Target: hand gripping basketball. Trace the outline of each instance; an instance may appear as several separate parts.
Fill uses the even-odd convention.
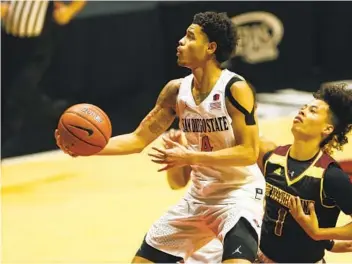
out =
[[[66,153],[72,156],[91,156],[101,151],[107,144],[111,136],[112,128],[110,120],[107,114],[100,108],[94,105],[85,103],[72,106],[65,111],[61,116],[58,123],[57,131],[55,134],[57,145]]]
[[[62,142],[60,136],[59,131],[57,128],[55,131],[55,137],[57,146],[66,154],[70,155],[72,157],[76,157],[79,155],[76,155],[72,152],[70,151],[66,148],[64,146]]]

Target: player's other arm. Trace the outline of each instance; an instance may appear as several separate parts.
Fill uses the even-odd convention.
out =
[[[212,152],[197,152],[191,153],[191,160],[193,164],[206,165],[211,164],[221,166],[244,166],[251,165],[256,163],[259,155],[259,135],[256,115],[254,109],[255,104],[254,99],[253,92],[245,81],[241,81],[234,83],[231,87],[231,95],[241,107],[239,108],[233,105],[230,98],[226,103],[228,112],[232,119],[232,125],[236,141],[236,146]]]
[[[177,167],[167,170],[167,179],[169,186],[172,190],[176,190],[184,188],[188,183],[190,179],[191,167],[189,166],[186,166],[182,167]]]
[[[299,197],[290,198],[290,212],[295,219],[310,237],[315,240],[352,240],[352,222],[340,227],[320,228],[313,203],[309,205],[310,214],[306,215],[303,211]],[[327,170],[324,176],[323,187],[324,193],[329,197],[334,200],[337,206],[347,215],[352,215],[352,182],[349,176],[339,168],[335,166],[330,166]]]
[[[127,134],[112,137],[105,148],[96,155],[118,155],[138,153],[140,152],[169,128],[175,118],[176,113],[175,109],[176,105],[176,100],[180,84],[180,80],[172,80],[162,90],[153,109],[149,113],[143,120],[134,132]]]
[[[352,216],[352,179],[344,171],[337,167],[331,166],[326,172],[324,176],[323,187],[325,193],[335,201],[337,206],[346,214]],[[331,239],[344,240],[352,240],[352,222],[345,225],[337,227],[329,228],[319,228],[317,234],[314,235],[317,240]]]
[[[336,253],[341,253],[352,252],[352,240],[350,241],[334,241],[334,244],[330,251]]]
[[[343,226],[330,228],[319,228],[318,232],[312,237],[313,239],[318,240],[332,239],[345,240],[352,240],[352,222],[349,223]]]

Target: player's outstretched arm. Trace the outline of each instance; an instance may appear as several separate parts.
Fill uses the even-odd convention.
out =
[[[232,119],[232,126],[236,140],[236,146],[212,152],[195,152],[191,158],[193,164],[206,165],[211,164],[221,166],[248,166],[256,163],[259,155],[259,134],[257,122],[257,118],[255,112],[255,103],[252,90],[245,81],[240,81],[233,84],[230,89],[231,93],[230,98],[228,96],[226,103],[228,112]]]
[[[165,85],[158,98],[155,106],[143,120],[134,132],[127,134],[112,137],[106,147],[96,155],[120,155],[138,153],[140,152],[169,128],[175,118],[176,112],[176,100],[180,83],[180,79],[174,80]]]

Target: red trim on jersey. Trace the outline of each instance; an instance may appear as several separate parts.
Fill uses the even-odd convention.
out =
[[[335,161],[330,155],[323,153],[322,155],[313,166],[318,167],[325,169],[332,163],[336,163],[338,166],[338,162]],[[272,152],[274,153],[281,156],[286,156],[291,146],[292,145],[287,145],[283,146],[279,146]]]
[[[331,163],[335,163],[338,164],[330,155],[323,153],[323,154],[320,158],[316,163],[315,165],[316,167],[320,167],[326,169]]]
[[[339,163],[343,171],[344,171],[348,174],[349,174],[350,181],[352,184],[352,160],[342,160],[344,161],[340,161]]]
[[[281,156],[286,156],[286,155],[289,150],[291,146],[292,145],[287,145],[283,146],[279,146],[272,152],[274,153]]]

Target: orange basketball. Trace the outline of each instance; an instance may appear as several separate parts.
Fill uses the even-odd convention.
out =
[[[106,113],[97,106],[83,103],[72,106],[65,111],[60,118],[58,126],[58,130],[61,140],[63,146],[75,154],[81,156],[89,156],[99,152],[107,145],[112,133],[112,128],[110,120]]]

